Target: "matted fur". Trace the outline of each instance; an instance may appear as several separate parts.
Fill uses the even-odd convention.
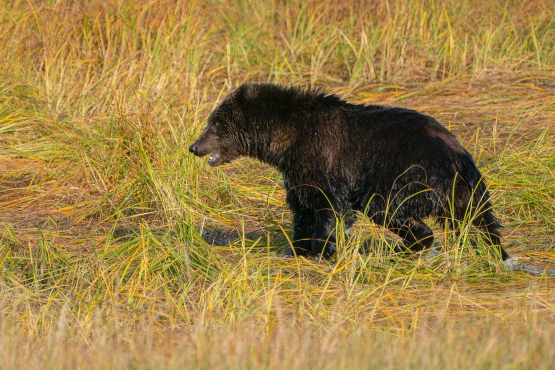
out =
[[[433,240],[432,231],[421,220],[432,216],[452,227],[466,217],[484,232],[491,245],[495,246],[503,260],[509,257],[500,245],[500,225],[494,216],[487,187],[470,153],[461,146],[456,137],[433,118],[413,110],[375,105],[351,104],[323,89],[304,89],[267,83],[246,83],[231,91],[209,117],[206,130],[190,148],[197,156],[213,152],[209,164],[217,166],[241,156],[250,156],[275,167],[282,173],[287,193],[287,202],[294,215],[295,238],[295,254],[312,253],[330,257],[334,251],[333,229],[336,225],[336,218],[346,216],[347,227],[352,224],[354,211],[364,212],[376,223],[390,229],[402,237],[406,246],[415,251],[429,248]]]

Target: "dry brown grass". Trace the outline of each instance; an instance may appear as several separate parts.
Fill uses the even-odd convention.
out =
[[[246,158],[224,168],[212,169],[187,153],[187,146],[199,132],[208,113],[231,87],[248,80],[326,86],[352,101],[405,106],[434,116],[458,135],[487,176],[497,213],[505,226],[505,241],[508,251],[534,266],[552,268],[555,260],[555,8],[551,1],[507,2],[384,1],[343,3],[228,0],[220,2],[154,1],[123,2],[15,1],[0,4],[0,211],[3,227],[0,245],[0,368],[242,368],[548,368],[555,360],[553,325],[555,305],[553,277],[536,278],[508,271],[488,255],[469,247],[467,231],[457,237],[436,229],[443,257],[430,266],[419,260],[357,254],[356,248],[365,237],[382,244],[395,242],[389,234],[361,219],[352,235],[342,235],[340,256],[329,264],[308,259],[284,260],[275,253],[287,244],[291,226],[277,172]],[[209,246],[200,233],[209,230],[229,244]]]

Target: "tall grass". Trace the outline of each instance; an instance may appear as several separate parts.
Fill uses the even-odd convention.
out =
[[[505,243],[510,252],[539,267],[553,266],[555,238],[555,99],[555,8],[550,1],[511,2],[405,1],[341,2],[291,1],[90,1],[6,1],[0,4],[0,216],[0,368],[105,368],[128,367],[326,368],[401,367],[549,367],[555,355],[552,349],[554,306],[552,278],[534,278],[506,271],[492,256],[470,246],[471,226],[458,235],[434,229],[441,255],[430,265],[420,259],[383,255],[384,248],[398,243],[389,233],[361,218],[350,234],[337,229],[340,251],[331,264],[308,259],[282,259],[277,252],[290,244],[291,227],[278,172],[245,158],[223,168],[212,169],[186,151],[210,112],[230,88],[245,81],[269,81],[327,87],[353,101],[407,106],[436,116],[472,151],[494,194],[494,206],[504,226]],[[359,253],[362,243],[377,247],[369,254]]]

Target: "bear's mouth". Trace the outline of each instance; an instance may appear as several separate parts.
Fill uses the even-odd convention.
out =
[[[208,164],[213,167],[215,167],[220,165],[223,163],[220,149],[215,150],[210,156],[208,160]]]

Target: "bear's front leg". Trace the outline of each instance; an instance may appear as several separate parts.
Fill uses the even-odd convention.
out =
[[[285,253],[285,257],[290,257],[311,254],[311,239],[314,231],[313,228],[315,219],[313,210],[304,206],[300,199],[302,188],[294,187],[292,188],[286,178],[284,178],[284,185],[287,191],[286,200],[293,214],[293,220],[294,232],[292,245],[292,249]]]
[[[317,215],[314,226],[314,230],[311,245],[312,254],[317,257],[322,256],[328,260],[336,251],[335,234],[336,222],[336,218],[332,210],[322,210],[316,213]]]
[[[311,239],[314,232],[314,216],[312,212],[308,211],[302,212],[296,212],[294,215],[294,238],[293,242],[294,254],[298,256],[310,254],[311,250]]]

